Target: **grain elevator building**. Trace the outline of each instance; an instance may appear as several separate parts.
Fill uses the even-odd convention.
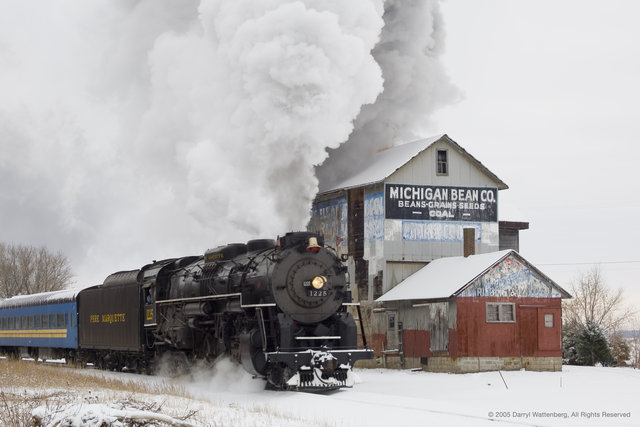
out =
[[[467,245],[474,258],[486,256],[487,267],[476,272],[478,277],[510,260],[517,260],[528,272],[509,272],[521,278],[535,278],[535,286],[519,283],[520,289],[536,289],[535,298],[549,298],[544,302],[536,301],[535,305],[546,304],[558,311],[561,298],[569,295],[531,265],[517,253],[519,242],[519,231],[528,228],[528,222],[499,221],[498,203],[499,191],[509,188],[504,182],[447,135],[440,135],[380,151],[368,165],[337,185],[322,189],[314,201],[309,229],[324,235],[326,244],[347,255],[353,298],[361,303],[367,341],[378,354],[377,363],[389,366],[424,367],[431,370],[463,371],[474,363],[460,367],[445,360],[459,357],[460,344],[454,339],[459,333],[457,328],[473,316],[465,314],[467,309],[476,312],[483,306],[488,314],[502,296],[481,296],[494,299],[475,301],[480,297],[456,293],[477,283],[460,278],[445,289],[431,276],[422,274],[434,260],[449,259],[448,269],[462,269],[464,235],[468,236]],[[514,357],[532,351],[511,348],[505,343],[485,349],[485,340],[493,332],[490,327],[486,334],[479,332],[474,342],[483,342],[480,352],[472,351],[468,357]],[[525,290],[516,296],[526,300],[507,300],[499,311],[512,307],[515,315],[530,296]],[[519,324],[511,328],[518,336],[509,336],[508,341],[514,343],[529,332],[535,333],[537,343],[538,333]],[[400,289],[406,289],[410,281],[412,288],[430,292],[414,294],[417,298],[395,298]],[[560,323],[559,313],[554,311],[556,329],[553,336],[548,334],[542,339],[555,342]],[[559,342],[543,356],[558,358],[561,354]],[[416,319],[415,325],[407,328],[409,319]],[[543,288],[550,291],[543,296],[538,291]],[[465,337],[474,335],[465,328]],[[435,361],[434,357],[443,357],[438,365]],[[493,273],[509,270],[497,268]],[[436,296],[431,290],[443,291]],[[435,327],[434,317],[440,321]],[[508,254],[504,259],[497,254]],[[424,304],[420,310],[415,305]],[[473,300],[480,305],[469,304]]]

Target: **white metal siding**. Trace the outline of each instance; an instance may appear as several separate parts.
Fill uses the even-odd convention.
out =
[[[468,158],[460,153],[452,146],[444,142],[438,142],[433,145],[419,154],[393,173],[387,178],[386,182],[393,183],[424,185],[430,185],[490,187],[498,187],[497,183],[484,173],[480,169],[470,162]],[[436,154],[438,150],[447,150],[448,154],[449,171],[448,175],[443,176],[436,173]]]

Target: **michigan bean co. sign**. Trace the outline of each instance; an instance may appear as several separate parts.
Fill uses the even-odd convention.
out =
[[[497,188],[475,187],[463,187],[429,186],[397,184],[385,184],[385,218],[392,219],[432,220],[497,222]]]

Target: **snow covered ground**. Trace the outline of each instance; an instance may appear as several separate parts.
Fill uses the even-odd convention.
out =
[[[579,367],[565,366],[562,372],[553,373],[517,371],[457,375],[407,371],[379,370],[356,370],[360,380],[354,388],[323,394],[314,394],[265,391],[263,381],[253,379],[240,368],[227,361],[221,361],[214,370],[197,372],[184,378],[149,377],[84,369],[85,374],[118,378],[137,382],[168,383],[184,389],[188,397],[164,397],[160,395],[129,395],[128,399],[149,402],[149,406],[162,401],[163,413],[177,416],[190,411],[197,412],[183,425],[212,426],[383,426],[406,425],[453,426],[509,426],[640,425],[640,407],[637,393],[640,388],[640,371],[628,368]],[[95,425],[123,412],[122,401],[128,396],[114,394],[110,399],[120,402],[120,407],[91,403],[91,398],[108,392],[104,390],[80,390],[77,401],[64,408],[57,408],[56,419],[76,420],[77,425]],[[47,409],[42,407],[35,412],[45,417]]]

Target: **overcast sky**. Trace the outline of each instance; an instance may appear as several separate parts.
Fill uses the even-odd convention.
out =
[[[500,219],[530,222],[530,229],[521,232],[521,253],[564,287],[591,263],[600,263],[609,286],[623,286],[638,304],[640,190],[637,177],[640,83],[640,2],[630,1],[446,1],[439,12],[433,2],[394,2],[399,7],[382,19],[382,0],[352,0],[345,2],[146,0],[134,2],[108,0],[39,2],[5,1],[0,4],[0,241],[47,246],[69,255],[80,286],[97,283],[114,270],[135,268],[153,259],[197,253],[219,244],[266,236],[303,226],[315,188],[313,166],[324,159],[326,147],[336,147],[351,134],[351,147],[381,136],[379,143],[402,142],[421,125],[427,128],[418,138],[446,132],[511,187],[500,193]],[[447,37],[437,31],[443,18]],[[382,93],[381,68],[386,79]]]
[[[441,5],[446,25],[446,52],[443,59],[451,79],[464,92],[464,100],[437,113],[435,130],[448,134],[509,185],[510,189],[500,192],[500,219],[530,222],[530,229],[521,232],[520,252],[563,286],[591,267],[588,263],[599,263],[609,287],[624,287],[629,298],[640,308],[640,257],[638,253],[640,208],[640,37],[640,2],[628,0],[606,1],[476,1],[448,0]]]

